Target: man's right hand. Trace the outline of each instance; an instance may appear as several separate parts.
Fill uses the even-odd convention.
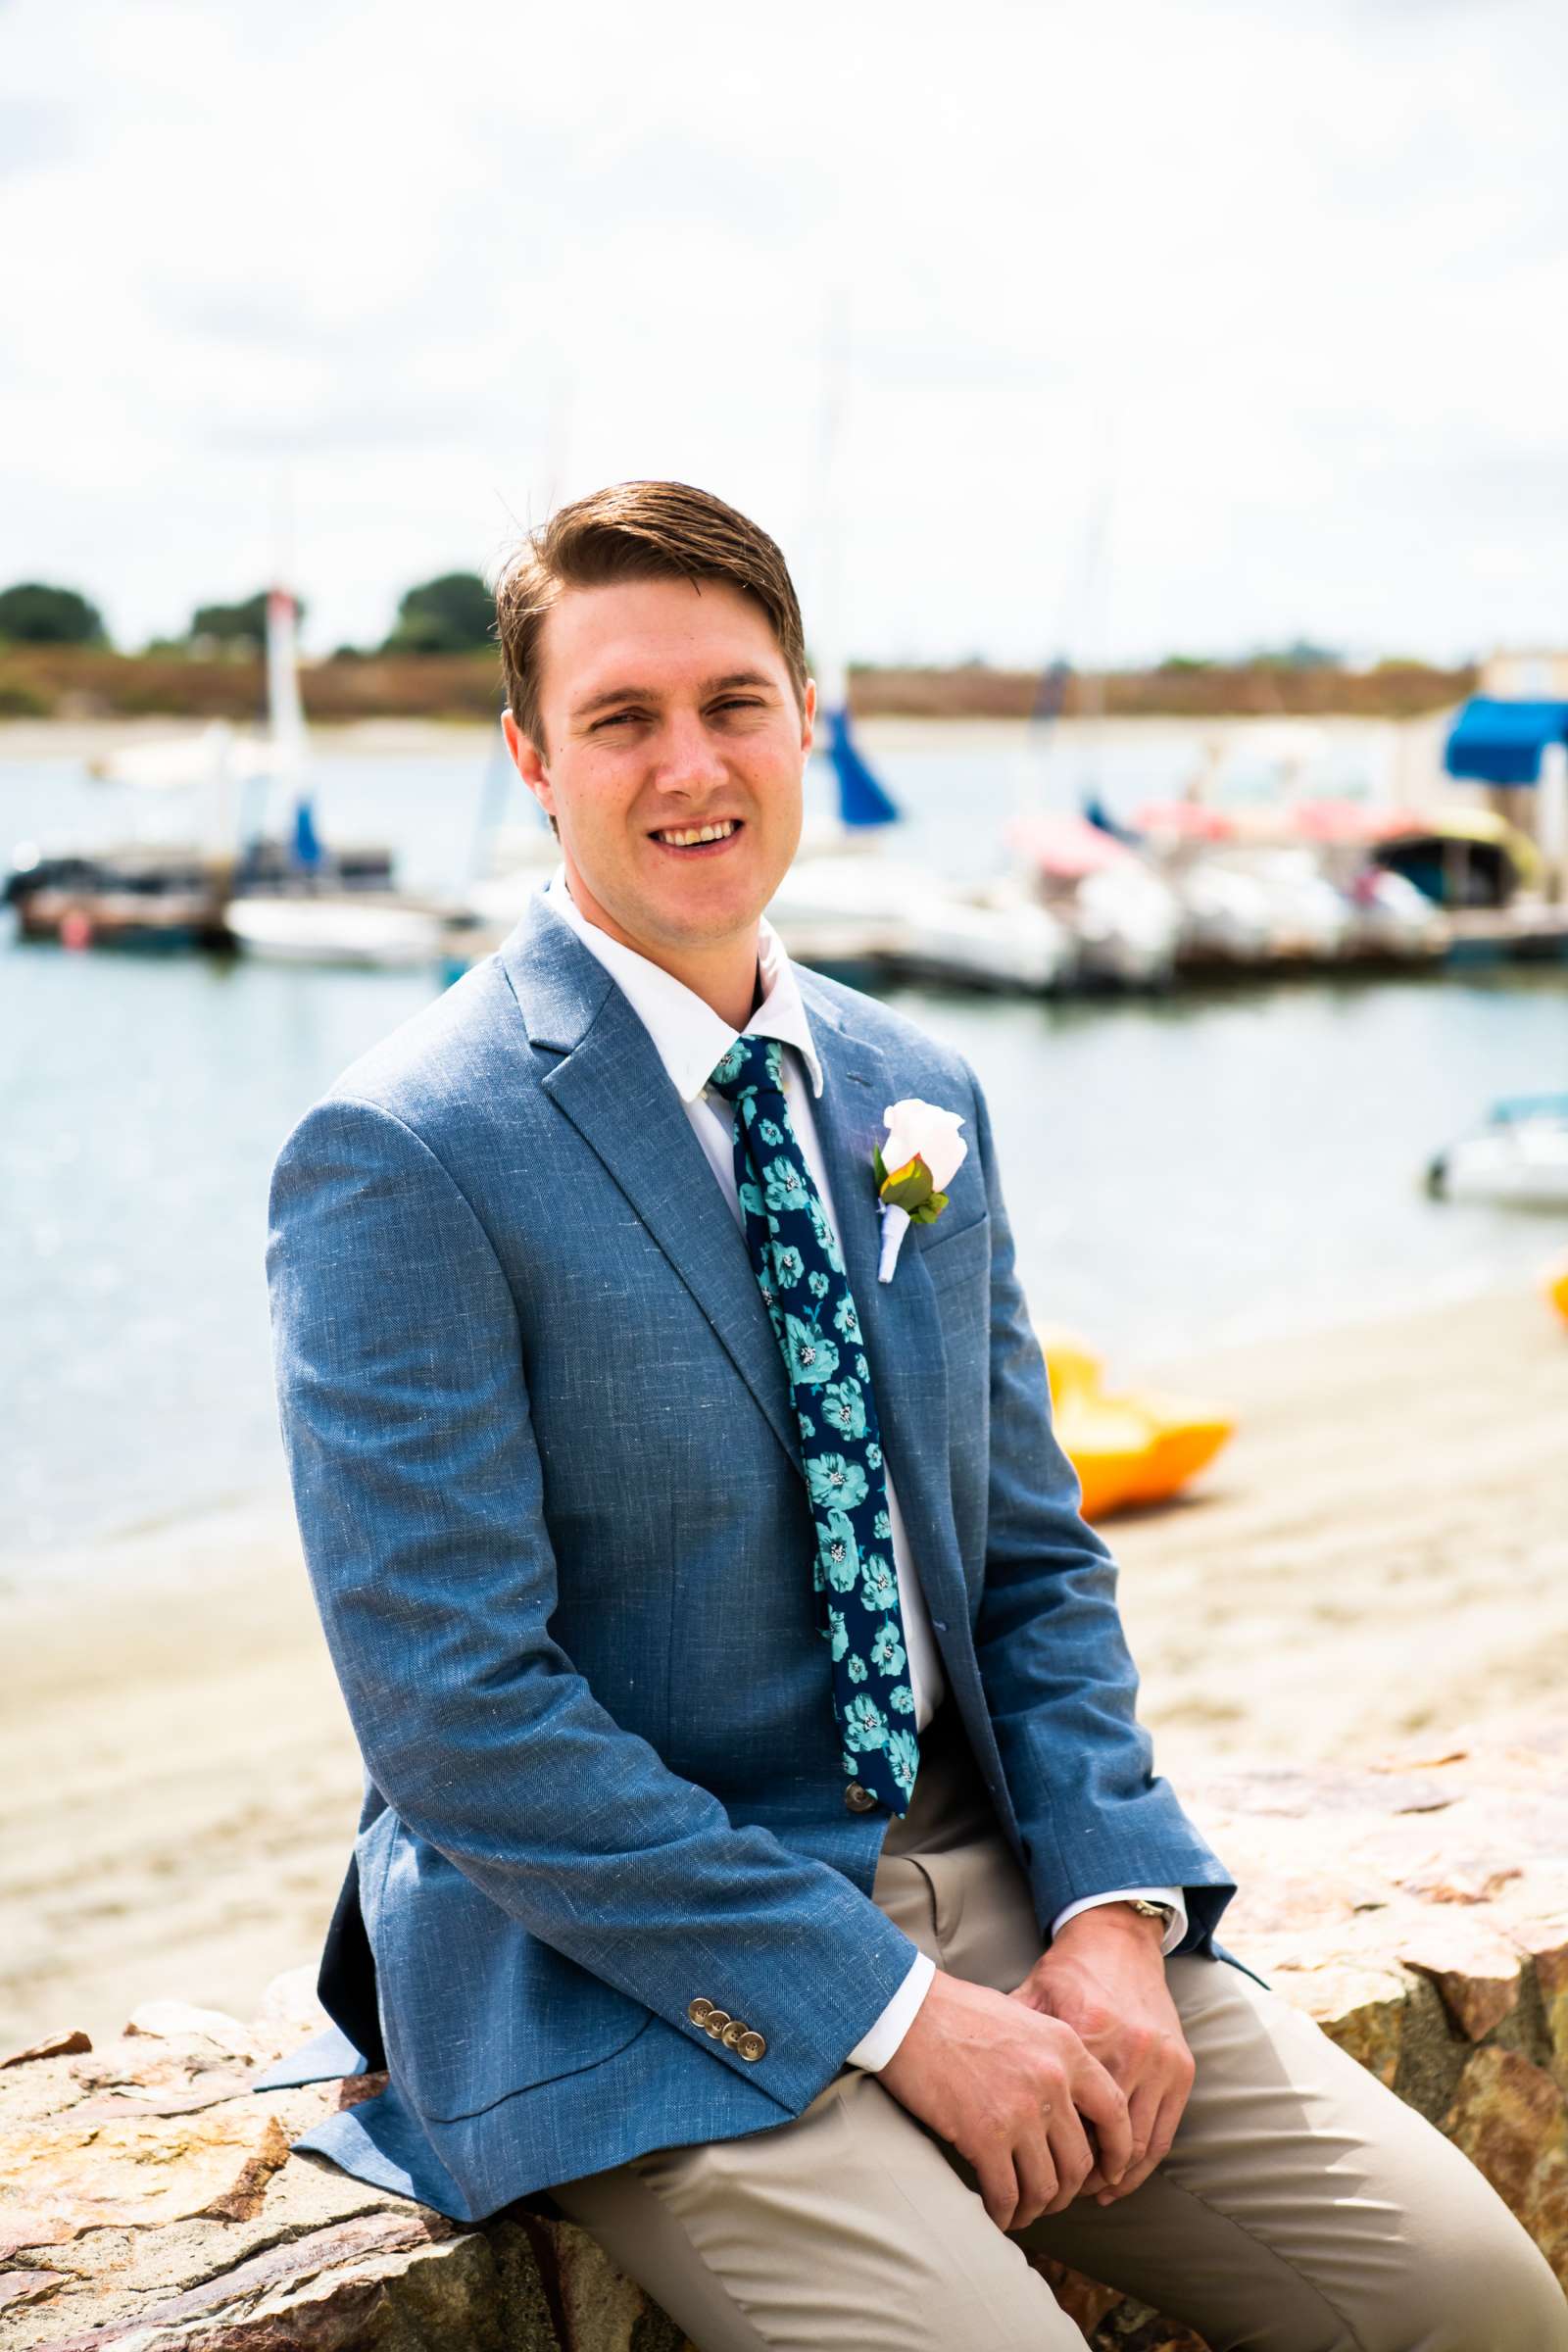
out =
[[[1065,2210],[1096,2167],[1112,2185],[1127,2168],[1132,2146],[1126,2097],[1071,2028],[1003,1994],[938,1971],[898,2050],[878,2078],[906,2107],[965,2158],[975,2172],[987,2212],[1001,2230],[1023,2228],[1040,2216]],[[1096,2128],[1098,2156],[1085,2132],[1086,2120]]]

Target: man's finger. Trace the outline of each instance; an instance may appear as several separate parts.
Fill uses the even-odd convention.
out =
[[[1125,2174],[1132,2154],[1132,2137],[1127,2099],[1106,2070],[1086,2052],[1084,2062],[1072,2080],[1072,2095],[1075,2106],[1096,2128],[1100,2153],[1100,2168],[1112,2184]]]
[[[1129,2099],[1129,2123],[1131,2145],[1127,2170],[1128,2176],[1144,2162],[1159,2118],[1168,2086],[1159,2081],[1139,2083]]]
[[[1080,2193],[1084,2182],[1094,2168],[1094,2154],[1078,2114],[1070,2105],[1049,2115],[1047,2123],[1051,2153],[1056,2177],[1056,2189],[1042,2210],[1054,2213],[1064,2211]]]
[[[1017,2202],[1009,2227],[1014,2230],[1023,2229],[1052,2207],[1058,2193],[1058,2176],[1042,2119],[1040,2130],[1014,2145],[1012,2157],[1017,2186]]]
[[[999,2154],[990,2154],[982,2161],[977,2161],[974,2167],[986,2212],[998,2229],[1004,2230],[1011,2227],[1018,2203],[1018,2181],[1010,2153]]]
[[[1131,2194],[1149,2179],[1169,2153],[1190,2092],[1190,2083],[1184,2081],[1169,2087],[1158,2109],[1143,2155],[1131,2166],[1118,2183],[1106,2185],[1097,2193],[1097,2203],[1107,2205]]]

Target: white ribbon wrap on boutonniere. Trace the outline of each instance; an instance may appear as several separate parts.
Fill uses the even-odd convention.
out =
[[[912,1097],[885,1108],[886,1144],[873,1152],[873,1167],[881,1204],[882,1226],[878,1280],[886,1284],[892,1279],[902,1239],[909,1224],[934,1222],[948,1204],[947,1188],[966,1155],[967,1145],[957,1132],[964,1122],[959,1115]]]

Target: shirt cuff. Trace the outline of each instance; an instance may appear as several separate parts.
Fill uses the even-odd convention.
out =
[[[871,2028],[849,2053],[846,2063],[873,2073],[880,2072],[896,2053],[922,2003],[936,1972],[934,1962],[926,1955],[918,1952],[906,1978]]]
[[[1051,1933],[1053,1940],[1068,1922],[1086,1910],[1111,1903],[1142,1899],[1171,1906],[1172,1917],[1163,1936],[1161,1946],[1162,1957],[1175,1951],[1187,1934],[1188,1914],[1182,1889],[1168,1886],[1140,1887],[1109,1891],[1079,1900],[1062,1910],[1053,1922]]]

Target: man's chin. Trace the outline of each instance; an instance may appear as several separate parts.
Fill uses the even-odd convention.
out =
[[[691,946],[713,945],[755,928],[778,888],[778,877],[694,871],[687,875],[678,870],[654,877],[657,887],[650,889],[640,907],[643,920],[656,924],[671,938],[678,935]]]

